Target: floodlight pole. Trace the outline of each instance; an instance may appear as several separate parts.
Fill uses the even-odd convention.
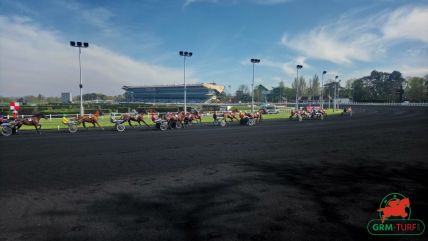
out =
[[[251,108],[251,113],[254,113],[254,68],[255,62],[252,62],[252,68],[253,66],[252,70],[253,72],[252,79],[251,92],[252,90],[251,95],[252,99]]]
[[[187,111],[187,93],[186,76],[185,66],[186,64],[186,57],[184,56],[183,60],[184,76],[184,112],[186,115]]]
[[[304,67],[301,65],[297,65],[296,68],[297,73],[296,84],[296,98],[295,109],[297,112],[298,108],[298,95],[299,79],[299,69],[300,69]]]
[[[83,104],[83,100],[82,87],[83,89],[82,81],[82,77],[81,58],[81,48],[88,48],[89,46],[90,45],[86,42],[80,42],[70,41],[70,46],[73,47],[78,47],[79,49],[79,57],[78,55],[79,61],[79,80],[80,98],[80,115],[83,116],[84,114]]]
[[[187,94],[186,77],[186,71],[185,73],[186,65],[186,57],[191,57],[193,55],[192,52],[183,51],[179,51],[180,56],[183,56],[183,60],[184,76],[184,112],[186,115],[187,111]]]
[[[337,111],[336,110],[336,106],[337,108],[336,103],[336,94],[337,84],[337,80],[339,76],[335,76],[334,89],[334,93],[333,108],[333,112]]]
[[[324,70],[322,73],[322,77],[321,92],[321,109],[323,109],[324,102],[323,95],[324,85],[323,83],[324,75],[328,72]]]
[[[252,59],[250,60],[253,66],[252,65],[253,69],[253,75],[251,89],[251,95],[252,99],[251,106],[251,112],[254,113],[254,67],[255,63],[260,63],[260,59]]]
[[[80,97],[80,115],[82,116],[84,115],[83,102],[82,88],[83,88],[82,82],[82,78],[81,61],[81,49],[79,46],[79,77],[80,83],[79,81]]]

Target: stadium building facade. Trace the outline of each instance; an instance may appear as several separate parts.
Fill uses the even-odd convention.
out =
[[[127,101],[132,102],[157,103],[184,103],[184,85],[154,85],[152,86],[123,86],[122,89],[125,90],[125,96]],[[187,103],[206,103],[217,98],[217,95],[224,91],[224,86],[211,83],[204,83],[200,84],[188,84],[186,89],[187,95]]]

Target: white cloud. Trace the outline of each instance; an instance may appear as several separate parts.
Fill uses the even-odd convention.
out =
[[[392,12],[384,12],[380,14],[361,18],[346,14],[336,22],[326,25],[317,27],[306,33],[302,33],[291,37],[286,34],[282,37],[282,44],[310,58],[326,60],[333,63],[340,64],[350,64],[356,61],[368,62],[382,58],[385,54],[390,46],[394,44],[393,40],[406,39],[413,39],[428,42],[428,26],[426,22],[428,18],[428,7],[402,7]]]
[[[45,95],[57,96],[63,91],[71,91],[74,95],[78,95],[79,68],[78,63],[78,52],[76,48],[69,47],[68,41],[61,39],[59,33],[46,30],[26,18],[13,18],[0,16],[0,64],[0,95],[11,96],[41,93]],[[82,49],[82,68],[84,87],[84,92],[101,92],[106,94],[121,93],[120,88],[125,85],[169,84],[182,79],[182,68],[174,69],[135,60],[127,56],[121,55],[99,46],[91,45],[89,49]],[[189,71],[190,78],[193,72]],[[189,78],[190,82],[196,81]]]
[[[347,64],[351,63],[355,60],[364,61],[369,61],[382,54],[385,50],[382,42],[376,34],[361,31],[352,26],[352,23],[345,26],[339,26],[335,25],[319,27],[310,31],[309,33],[301,34],[290,39],[287,35],[284,35],[281,41],[284,45],[301,53],[311,58],[326,60],[338,64]]]
[[[294,78],[296,75],[296,65],[302,65],[304,69],[309,68],[311,68],[311,66],[304,61],[306,61],[306,57],[305,57],[300,56],[295,59],[285,63],[281,64],[281,68],[290,78]]]
[[[426,66],[413,66],[403,65],[398,68],[402,74],[406,77],[423,76],[427,75],[428,73],[428,67]],[[391,71],[396,70],[391,68],[390,72]]]
[[[407,7],[403,7],[393,12],[388,18],[382,29],[385,39],[410,39],[419,40],[428,43],[428,7],[417,7],[411,8]]]

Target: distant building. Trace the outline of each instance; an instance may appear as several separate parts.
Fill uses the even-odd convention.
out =
[[[63,92],[62,94],[61,92],[61,97],[62,103],[66,103],[67,104],[72,103],[72,96],[71,92]]]
[[[125,90],[125,97],[126,101],[131,102],[159,103],[184,103],[184,85],[154,85],[152,86],[124,86],[121,88]],[[200,84],[188,84],[186,90],[187,94],[187,103],[206,103],[211,101],[217,99],[217,95],[224,91],[224,86],[211,83],[204,83]]]

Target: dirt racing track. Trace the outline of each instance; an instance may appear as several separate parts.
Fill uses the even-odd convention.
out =
[[[0,166],[0,240],[230,240],[376,240],[383,237],[370,236],[365,228],[369,220],[380,217],[376,210],[384,196],[394,191],[409,196],[412,209],[412,217],[421,219],[428,223],[428,162],[428,108],[404,107],[354,107],[353,117],[330,117],[322,121],[268,121],[252,127],[233,125],[225,127],[202,126],[164,132],[148,129],[128,129],[123,133],[107,130],[83,130],[73,134],[44,131],[40,136],[30,131],[14,136],[0,138],[1,153]],[[426,235],[417,237],[397,237],[402,240],[426,240]]]

